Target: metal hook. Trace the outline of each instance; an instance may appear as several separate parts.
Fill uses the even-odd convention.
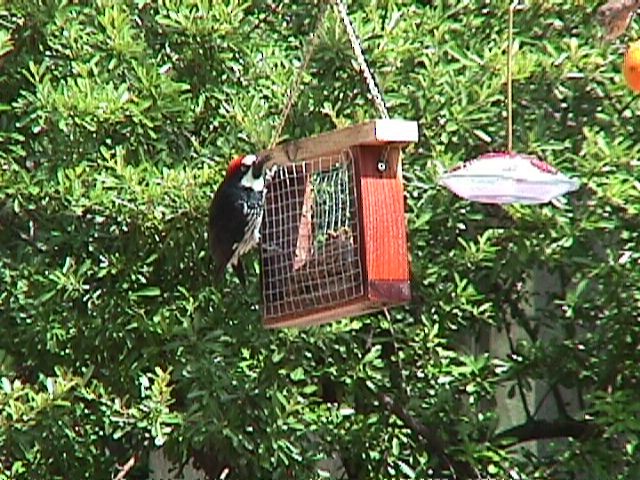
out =
[[[387,145],[382,152],[381,156],[378,161],[377,164],[377,168],[380,173],[383,173],[387,171],[388,167],[388,157],[389,151],[391,147],[390,145]]]

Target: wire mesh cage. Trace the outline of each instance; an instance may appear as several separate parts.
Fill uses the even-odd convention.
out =
[[[358,211],[356,201],[354,178],[354,162],[350,150],[345,150],[339,154],[317,158],[310,161],[279,168],[272,179],[266,201],[265,220],[263,224],[262,245],[264,319],[268,320],[345,302],[360,297],[363,293],[363,273],[360,259]]]
[[[408,260],[403,191],[399,158],[400,146],[417,139],[417,125],[413,122],[381,120],[280,145],[271,151],[279,166],[268,185],[261,235],[261,264],[264,324],[268,327],[303,326],[323,323],[340,318],[352,316],[409,301]]]

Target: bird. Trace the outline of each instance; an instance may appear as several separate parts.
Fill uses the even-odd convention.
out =
[[[241,284],[245,285],[245,275],[241,257],[258,245],[260,241],[260,231],[264,210],[268,172],[265,164],[272,158],[269,154],[261,155],[249,154],[234,158],[228,165],[225,177],[216,190],[209,207],[208,226],[208,240],[210,253],[215,263],[213,278],[215,284],[219,284],[223,278],[227,267],[232,267]]]

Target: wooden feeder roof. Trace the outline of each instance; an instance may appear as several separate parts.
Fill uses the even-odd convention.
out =
[[[304,161],[308,159],[332,154],[354,146],[379,146],[390,145],[403,146],[409,143],[414,143],[418,141],[419,135],[417,122],[398,119],[378,119],[364,123],[281,144],[269,150],[261,152],[261,155],[268,153],[272,155],[271,164],[285,165]]]

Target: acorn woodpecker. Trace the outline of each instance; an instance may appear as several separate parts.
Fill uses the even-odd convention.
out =
[[[242,285],[246,282],[240,257],[259,244],[266,192],[265,185],[266,170],[265,165],[271,155],[248,155],[235,158],[228,166],[225,178],[219,186],[214,195],[209,208],[208,236],[210,252],[215,261],[214,282],[218,283],[223,277],[227,266],[232,266]]]

